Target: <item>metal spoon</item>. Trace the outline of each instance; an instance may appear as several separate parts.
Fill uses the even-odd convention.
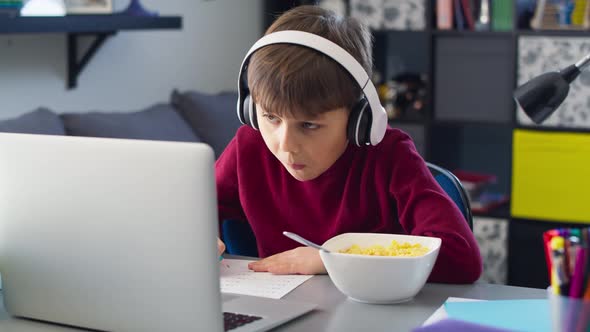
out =
[[[319,250],[321,250],[327,253],[330,253],[330,251],[321,246],[302,237],[294,233],[284,231],[283,234],[284,235],[290,238],[295,241],[307,246],[315,248]]]

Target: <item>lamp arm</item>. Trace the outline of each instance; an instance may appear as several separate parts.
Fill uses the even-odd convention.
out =
[[[579,70],[581,71],[590,64],[590,54],[587,54],[585,57],[578,61],[575,65],[578,69]]]
[[[562,77],[568,84],[572,82],[579,76],[582,71],[586,67],[590,64],[590,54],[587,54],[587,55],[576,63],[565,68],[560,71],[559,73]]]

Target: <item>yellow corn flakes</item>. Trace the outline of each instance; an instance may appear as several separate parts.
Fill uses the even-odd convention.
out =
[[[392,240],[391,244],[387,247],[380,245],[374,245],[366,248],[362,248],[355,244],[347,249],[342,250],[338,251],[341,253],[365,255],[378,256],[394,256],[413,257],[425,255],[429,250],[429,248],[425,247],[418,243],[412,244],[407,242],[399,243],[395,240]]]

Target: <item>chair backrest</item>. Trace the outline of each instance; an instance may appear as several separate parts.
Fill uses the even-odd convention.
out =
[[[222,224],[222,229],[223,239],[226,245],[226,251],[230,254],[257,257],[258,253],[256,239],[249,224],[247,222],[235,220],[224,220]],[[473,229],[472,213],[467,195],[461,183],[453,173],[439,166],[426,162],[427,166],[436,180],[442,188],[450,197],[459,208],[466,220],[470,228]]]
[[[454,202],[462,213],[470,228],[473,230],[473,218],[469,200],[466,191],[458,178],[453,173],[446,169],[437,165],[427,162],[425,163],[435,179],[442,188]]]

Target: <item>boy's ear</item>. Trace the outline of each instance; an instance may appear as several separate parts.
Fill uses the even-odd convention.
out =
[[[256,130],[259,130],[257,119],[256,109],[256,105],[253,101],[253,98],[249,95],[247,95],[244,101],[242,109],[243,113],[243,117],[245,120],[246,124],[250,126]]]
[[[363,146],[370,142],[371,111],[366,99],[362,98],[350,111],[347,127],[347,136],[349,141],[358,146]]]

